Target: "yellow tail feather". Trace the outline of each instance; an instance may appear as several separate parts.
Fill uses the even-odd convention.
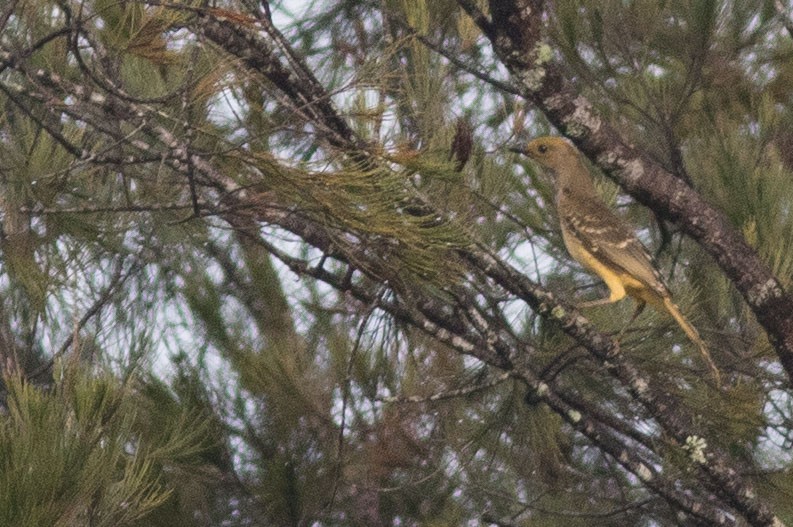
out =
[[[680,311],[676,304],[673,303],[670,297],[666,297],[662,300],[664,306],[692,342],[698,346],[700,353],[715,377],[717,384],[720,385],[721,381],[719,371],[713,361],[705,343],[700,337],[698,332],[685,318]]]

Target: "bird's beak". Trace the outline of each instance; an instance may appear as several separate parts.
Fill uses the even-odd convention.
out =
[[[522,154],[526,156],[530,156],[529,152],[525,149],[525,147],[518,145],[513,145],[508,148],[508,149],[513,152],[515,153]]]

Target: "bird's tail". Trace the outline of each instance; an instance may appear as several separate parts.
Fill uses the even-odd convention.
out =
[[[671,315],[692,342],[698,346],[700,353],[712,372],[718,384],[720,384],[720,373],[712,359],[705,343],[701,338],[698,332],[686,319],[680,311],[677,305],[673,303],[670,297],[663,298],[663,304],[665,308]]]

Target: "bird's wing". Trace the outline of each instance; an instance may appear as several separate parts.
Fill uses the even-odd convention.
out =
[[[645,284],[663,297],[669,296],[669,291],[662,277],[653,264],[651,256],[627,224],[604,204],[598,200],[590,200],[577,203],[572,207],[565,207],[565,212],[559,214],[563,227],[582,244],[583,248],[603,264],[623,272]]]

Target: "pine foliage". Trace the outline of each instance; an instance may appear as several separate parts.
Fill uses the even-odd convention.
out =
[[[65,377],[46,392],[17,377],[5,378],[7,411],[0,425],[0,455],[2,470],[0,507],[2,523],[8,525],[31,526],[49,525],[58,526],[82,525],[131,526],[155,509],[161,508],[175,499],[173,486],[168,485],[169,472],[187,466],[206,449],[207,431],[204,424],[184,413],[155,431],[146,433],[135,423],[141,419],[141,395],[109,376],[94,376],[64,371]]]
[[[631,301],[579,312],[571,306],[603,295],[604,287],[566,254],[554,208],[552,177],[508,148],[532,136],[562,133],[580,140],[583,116],[590,111],[657,170],[670,174],[721,214],[789,294],[793,272],[793,113],[793,16],[782,2],[558,0],[554,2],[461,0],[149,2],[14,0],[0,5],[0,445],[0,525],[38,526],[465,525],[766,525],[792,521],[793,391],[780,346],[739,287],[709,243],[724,233],[691,236],[676,214],[663,214],[626,196],[624,175],[606,168],[616,151],[587,153],[600,193],[650,248],[679,305],[708,343],[724,382],[716,387],[695,349],[666,317],[646,310],[634,321]],[[590,104],[560,126],[553,104],[567,94]],[[568,82],[552,98],[530,92],[556,71]],[[530,52],[504,53],[509,39],[540,38]],[[526,23],[497,39],[499,19]],[[526,59],[547,70],[515,69]]]

